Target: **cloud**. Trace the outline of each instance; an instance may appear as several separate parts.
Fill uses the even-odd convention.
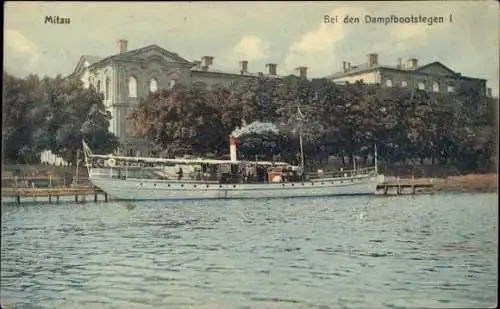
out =
[[[239,42],[234,46],[232,50],[236,57],[247,60],[251,61],[252,60],[260,60],[265,59],[269,56],[269,52],[270,44],[262,39],[261,37],[254,35],[248,35],[241,38]]]
[[[5,46],[13,52],[19,53],[30,54],[35,54],[37,51],[37,46],[23,35],[20,31],[9,29],[4,31]]]
[[[335,53],[338,46],[348,35],[352,30],[359,28],[355,25],[345,24],[341,22],[333,24],[321,22],[319,26],[302,34],[296,41],[291,44],[285,57],[284,63],[285,69],[290,71],[300,65],[305,65],[310,67],[314,72],[326,74],[329,68],[331,70],[335,63],[339,61],[338,57]],[[330,12],[329,16],[341,19],[346,16],[362,16],[364,12],[363,8],[355,5],[350,7],[341,7]]]
[[[5,48],[4,53],[5,57],[4,61],[8,64],[7,67],[15,72],[25,72],[27,68],[38,68],[42,56],[37,45],[23,35],[19,30],[9,29],[4,31],[5,43]]]

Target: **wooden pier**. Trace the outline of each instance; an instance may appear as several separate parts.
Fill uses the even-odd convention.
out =
[[[437,181],[433,179],[417,179],[413,178],[407,179],[402,179],[394,177],[388,179],[383,183],[379,184],[377,187],[378,192],[382,191],[382,195],[386,196],[389,195],[415,194],[419,191],[433,189],[437,183]]]
[[[17,204],[21,203],[21,198],[34,197],[32,198],[41,197],[48,198],[48,202],[51,204],[54,198],[56,202],[60,202],[60,197],[66,196],[70,196],[74,197],[74,202],[85,201],[87,196],[93,196],[93,201],[95,202],[99,201],[99,196],[103,196],[106,203],[109,200],[108,195],[101,190],[97,188],[91,187],[81,187],[77,188],[65,187],[60,187],[58,188],[2,188],[1,193],[2,197],[15,197]]]

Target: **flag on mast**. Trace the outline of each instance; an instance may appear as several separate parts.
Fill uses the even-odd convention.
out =
[[[89,164],[89,159],[92,155],[91,149],[90,148],[85,141],[85,140],[82,139],[84,158],[84,162],[87,164]]]
[[[305,118],[304,116],[300,110],[300,106],[297,106],[297,120],[304,120]]]

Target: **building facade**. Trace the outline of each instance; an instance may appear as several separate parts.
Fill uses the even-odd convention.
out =
[[[264,72],[252,73],[248,72],[248,61],[243,60],[234,72],[227,72],[217,69],[214,65],[214,56],[203,56],[200,61],[189,61],[172,52],[155,45],[152,45],[129,51],[127,40],[118,40],[118,54],[103,58],[87,55],[82,55],[71,76],[78,77],[84,84],[86,88],[92,85],[100,92],[104,94],[104,104],[112,116],[110,130],[119,138],[122,150],[135,155],[138,148],[144,153],[146,147],[143,142],[133,138],[128,126],[127,118],[143,97],[147,97],[148,93],[161,89],[169,89],[178,83],[209,88],[219,85],[224,86],[230,86],[238,80],[253,78],[264,75],[276,76],[277,65],[272,63],[267,64]],[[296,68],[300,76],[307,77],[307,67]]]
[[[420,66],[417,59],[413,58],[409,59],[403,64],[400,58],[395,66],[386,65],[382,65],[378,63],[378,54],[373,53],[367,55],[367,59],[366,63],[354,66],[349,62],[343,61],[341,71],[327,77],[337,83],[353,83],[361,80],[365,83],[372,84],[379,84],[384,87],[394,87],[396,86],[404,88],[408,87],[415,88],[430,92],[448,94],[455,94],[460,84],[465,84],[476,89],[480,94],[491,96],[491,89],[486,87],[486,80],[464,76],[452,70],[440,62],[434,62]]]
[[[216,69],[213,56],[204,56],[198,61],[189,61],[174,53],[156,45],[152,45],[128,51],[128,40],[120,39],[117,43],[117,54],[103,58],[89,55],[81,56],[71,76],[79,78],[86,87],[94,86],[99,92],[104,94],[105,109],[112,114],[110,129],[118,138],[121,144],[120,153],[125,152],[129,155],[136,155],[138,150],[143,154],[148,151],[144,141],[133,138],[128,125],[128,117],[141,100],[151,92],[161,89],[169,89],[178,83],[209,88],[219,85],[230,86],[237,81],[263,76],[278,77],[276,63],[267,63],[262,72],[251,73],[248,69],[248,61],[242,60],[232,73]],[[429,91],[447,93],[454,93],[459,81],[469,83],[485,94],[486,88],[486,80],[462,76],[437,61],[420,67],[416,59],[411,59],[403,66],[400,60],[396,66],[378,65],[378,54],[369,54],[366,64],[354,66],[344,61],[342,71],[326,77],[337,83],[354,82],[361,79],[366,83],[377,83],[387,87],[397,86],[406,87],[414,87]],[[307,67],[301,66],[296,69],[296,75],[307,79]]]

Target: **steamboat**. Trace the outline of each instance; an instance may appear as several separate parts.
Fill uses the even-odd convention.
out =
[[[357,168],[328,172],[305,173],[302,146],[301,142],[301,162],[300,166],[282,162],[237,160],[236,138],[229,136],[230,142],[229,160],[218,160],[199,158],[162,158],[101,155],[94,154],[83,140],[84,159],[91,183],[116,199],[127,200],[163,200],[220,199],[290,198],[328,196],[365,195],[375,195],[377,184],[383,182],[383,175],[378,174],[376,147],[374,166],[366,168]]]

